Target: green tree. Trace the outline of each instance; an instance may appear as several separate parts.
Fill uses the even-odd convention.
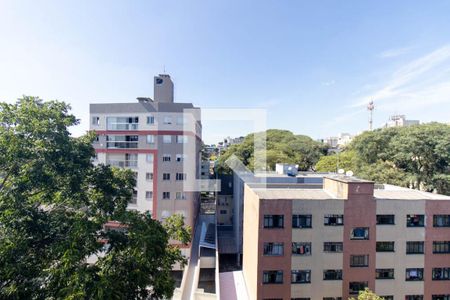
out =
[[[275,170],[275,163],[289,163],[299,165],[298,169],[304,171],[313,169],[319,159],[326,151],[324,145],[313,140],[309,137],[302,135],[294,135],[292,132],[285,130],[270,129],[262,133],[255,133],[247,135],[241,144],[231,145],[219,158],[218,163],[220,171],[229,171],[225,162],[232,154],[236,155],[246,166],[252,170],[260,170],[264,169],[263,162],[254,160],[261,156],[257,154],[263,154],[266,158],[266,170]],[[256,154],[255,156],[254,141],[260,139],[265,138],[266,149],[256,149]]]
[[[343,169],[346,171],[350,170],[354,172],[357,170],[357,156],[355,151],[344,151],[340,153],[324,156],[321,157],[317,163],[315,169],[319,172],[337,172],[338,169]]]
[[[131,171],[102,165],[94,166],[91,161],[95,153],[92,147],[93,133],[77,138],[72,138],[67,128],[78,123],[75,117],[69,113],[70,107],[62,102],[54,101],[44,102],[34,97],[25,97],[14,104],[0,103],[0,299],[146,299],[171,298],[174,288],[174,281],[171,277],[171,267],[176,263],[186,264],[179,248],[169,243],[172,238],[184,244],[189,243],[190,235],[180,216],[175,216],[164,224],[152,219],[149,215],[125,210],[135,185],[135,178]],[[110,230],[105,224],[112,221],[120,222],[120,230]],[[88,263],[87,258],[97,257],[94,262]]]
[[[431,192],[435,191],[439,193],[450,194],[450,125],[435,123],[429,123],[406,127],[382,129],[364,133],[354,139],[349,148],[356,152],[358,160],[357,176],[383,183],[390,183]]]
[[[384,300],[384,298],[379,296],[378,296],[367,288],[363,291],[360,291],[358,295],[357,299],[356,299],[352,297],[348,299],[350,300]]]

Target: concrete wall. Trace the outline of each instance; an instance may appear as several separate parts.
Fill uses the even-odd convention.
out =
[[[312,299],[321,299],[324,297],[337,297],[342,295],[342,283],[340,280],[332,281],[323,281],[323,270],[328,269],[343,269],[342,260],[343,262],[343,253],[327,253],[323,252],[323,246],[324,242],[342,242],[343,230],[343,226],[324,226],[324,214],[344,214],[344,200],[322,200],[318,201],[304,200],[296,200],[292,202],[292,214],[312,214],[312,228],[292,229],[292,242],[311,242],[311,256],[305,256],[292,255],[291,259],[292,263],[292,270],[307,269],[311,270],[311,284],[291,284],[291,297],[309,297]]]
[[[244,229],[243,234],[244,248],[245,250],[243,254],[243,273],[249,295],[251,300],[257,300],[257,290],[259,285],[258,280],[258,271],[259,257],[258,253],[259,247],[259,225],[258,216],[260,215],[259,198],[248,186],[245,186],[244,212]]]

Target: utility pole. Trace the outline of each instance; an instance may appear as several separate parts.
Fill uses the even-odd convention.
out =
[[[375,107],[374,104],[373,100],[371,101],[370,101],[367,107],[368,110],[370,115],[369,116],[369,130],[372,131],[373,127],[373,111]]]

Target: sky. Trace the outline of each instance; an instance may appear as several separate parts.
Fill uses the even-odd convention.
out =
[[[59,99],[71,104],[74,113],[80,120],[80,124],[71,130],[75,136],[83,134],[89,127],[89,103],[125,102],[134,101],[139,96],[153,96],[153,75],[165,72],[170,74],[175,84],[175,100],[181,102],[191,102],[205,110],[230,109],[266,109],[267,128],[287,129],[297,134],[306,134],[315,139],[336,135],[342,132],[357,133],[368,128],[367,102],[374,99],[374,127],[380,127],[392,114],[405,114],[408,119],[418,119],[424,122],[435,121],[450,122],[450,1],[444,1],[307,1],[243,0],[191,1],[117,1],[45,1],[0,0],[0,100],[12,103],[23,95],[38,96],[45,100]],[[205,143],[216,143],[221,137],[245,135],[253,130],[251,122],[244,121],[232,123],[224,121],[205,120],[202,125]]]

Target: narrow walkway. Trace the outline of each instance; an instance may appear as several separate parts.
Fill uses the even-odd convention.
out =
[[[184,290],[182,291],[182,295],[181,300],[187,300],[192,299],[192,295],[195,291],[193,285],[194,287],[194,277],[195,269],[198,263],[199,239],[200,241],[201,230],[203,219],[203,215],[199,215],[195,228],[195,232],[191,246],[190,260],[186,271],[187,273],[185,278],[186,282],[184,286]]]

